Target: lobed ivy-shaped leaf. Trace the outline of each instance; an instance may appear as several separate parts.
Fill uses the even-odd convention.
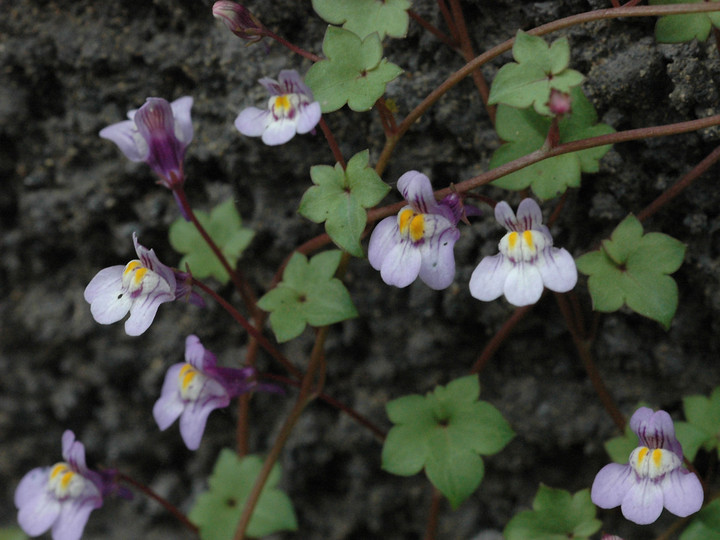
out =
[[[720,540],[720,499],[715,499],[693,516],[690,524],[680,536],[680,540]]]
[[[552,114],[548,106],[551,89],[566,93],[583,82],[584,76],[575,70],[569,69],[570,51],[567,38],[561,38],[555,41],[550,46],[541,38],[518,30],[512,50],[515,62],[508,63],[499,70],[492,83],[488,100],[488,104],[503,104],[519,108],[533,107],[537,113],[548,116]]]
[[[599,160],[610,150],[611,144],[557,156],[536,163],[498,179],[493,184],[504,189],[519,190],[531,187],[533,192],[541,199],[548,199],[561,194],[569,187],[579,187],[581,180],[581,173],[596,173],[599,169]],[[526,155],[541,148],[545,142],[551,125],[551,119],[543,116],[531,109],[519,109],[501,104],[497,109],[496,126],[499,137],[506,142],[495,151],[490,162],[490,168],[494,168]],[[579,87],[571,89],[572,112],[558,122],[560,144],[615,132],[613,128],[605,124],[597,124],[597,112]]]
[[[650,233],[643,235],[643,226],[633,215],[629,215],[616,228],[609,239],[603,240],[601,249],[585,254],[576,260],[578,270],[589,277],[588,284],[594,309],[603,312],[611,312],[620,309],[624,304],[637,313],[657,321],[667,329],[675,313],[678,302],[678,288],[674,280],[668,275],[676,271],[682,263],[686,246],[670,236],[660,233]]]
[[[407,33],[409,18],[407,11],[411,5],[410,0],[312,0],[313,8],[319,16],[329,23],[336,25],[342,25],[344,29],[348,30],[363,38],[375,32],[381,40],[387,35],[398,38],[404,38]]]
[[[285,268],[282,281],[276,287],[265,294],[257,303],[260,308],[270,313],[269,321],[278,342],[284,342],[299,336],[307,324],[318,327],[332,324],[358,316],[348,291],[340,280],[334,277],[343,253],[335,249],[317,254],[308,261],[307,256],[295,251]]]
[[[171,225],[169,231],[169,241],[173,248],[184,255],[177,267],[184,272],[187,264],[191,270],[193,275],[198,278],[213,277],[222,283],[227,283],[230,277],[213,252],[192,223],[180,218]],[[209,214],[203,211],[194,211],[198,220],[218,246],[234,270],[237,261],[241,254],[250,243],[254,235],[254,231],[242,226],[241,218],[231,198],[212,210]]]
[[[701,42],[707,39],[713,26],[720,29],[720,6],[718,12],[692,13],[662,16],[658,20],[655,27],[655,36],[657,41],[661,43],[676,43],[689,41],[696,39]],[[660,5],[684,3],[699,3],[706,0],[650,0],[649,5]]]
[[[596,518],[596,509],[591,500],[589,489],[584,489],[572,495],[566,490],[554,489],[541,484],[532,506],[532,510],[524,511],[514,516],[508,523],[503,532],[504,540],[566,540],[570,539],[579,540],[586,540],[601,528],[602,522]]]
[[[338,246],[355,256],[363,257],[363,250],[360,244],[360,238],[366,225],[367,215],[365,209],[377,205],[391,188],[382,181],[375,171],[368,165],[369,151],[365,150],[350,158],[345,171],[339,163],[334,166],[320,165],[311,167],[310,173],[314,186],[310,187],[301,200],[299,210],[300,214],[317,223],[325,222],[326,232]]]
[[[382,468],[391,473],[403,476],[414,475],[423,469],[433,485],[447,497],[453,508],[457,508],[479,486],[484,474],[484,467],[481,455],[489,455],[499,452],[514,436],[512,429],[496,408],[486,402],[478,400],[480,389],[478,376],[472,375],[451,381],[447,386],[440,386],[423,396],[416,394],[405,396],[389,402],[386,407],[387,414],[395,425],[388,433],[382,451]]]
[[[198,526],[201,540],[232,540],[246,501],[263,464],[263,460],[259,456],[251,455],[241,458],[230,449],[222,449],[209,480],[209,489],[200,495],[189,514],[189,519]],[[273,468],[262,491],[247,528],[248,536],[259,538],[280,531],[297,531],[297,522],[292,503],[286,494],[276,487],[281,477],[280,467],[276,464]]]
[[[361,40],[354,32],[329,25],[326,32],[323,43],[323,52],[326,58],[315,63],[309,70],[305,78],[305,82],[313,92],[315,100],[319,102],[323,113],[335,111],[347,103],[350,109],[357,111],[367,111],[384,94],[386,84],[401,74],[403,70],[382,57],[383,51],[381,41],[377,33],[372,33]]]
[[[687,396],[683,398],[684,411],[687,422],[676,422],[675,425],[678,438],[682,445],[684,454],[689,460],[693,460],[699,448],[704,448],[707,452],[715,449],[720,457],[720,387],[716,387],[709,398],[702,395]]]

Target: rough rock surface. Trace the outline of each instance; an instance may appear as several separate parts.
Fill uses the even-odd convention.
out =
[[[299,199],[309,185],[309,166],[333,161],[321,134],[297,137],[283,147],[269,148],[236,132],[231,122],[242,107],[260,104],[266,96],[257,79],[290,67],[305,72],[310,64],[275,44],[247,48],[211,16],[209,0],[124,0],[120,2],[5,0],[0,28],[0,343],[0,524],[14,524],[13,490],[25,471],[60,459],[60,434],[69,427],[85,443],[90,463],[120,468],[187,510],[202,488],[220,448],[233,445],[235,410],[213,413],[200,450],[187,452],[175,427],[159,433],[150,413],[168,365],[181,360],[185,335],[196,332],[227,366],[242,361],[246,338],[220,309],[164,304],[150,330],[137,339],[126,336],[121,325],[96,325],[83,298],[83,288],[99,269],[133,259],[131,232],[171,265],[180,260],[167,243],[167,227],[177,216],[175,205],[144,164],[132,164],[96,133],[151,96],[193,96],[195,136],[186,160],[187,188],[195,207],[207,208],[233,196],[245,222],[258,233],[242,260],[244,273],[261,292],[288,251],[322,230],[295,214]],[[540,482],[573,491],[589,486],[597,470],[608,461],[601,444],[616,432],[588,381],[552,296],[547,294],[495,355],[481,375],[482,396],[500,409],[518,434],[503,452],[486,460],[486,475],[479,490],[456,512],[443,508],[439,538],[492,538],[516,512],[528,508]],[[500,234],[490,214],[465,228],[456,248],[458,270],[455,284],[439,294],[418,283],[402,291],[385,286],[365,260],[352,260],[346,280],[361,316],[331,330],[326,391],[387,428],[386,401],[410,392],[423,393],[467,372],[484,346],[513,311],[504,299],[487,305],[470,298],[466,282],[481,256],[494,252]],[[669,331],[628,311],[600,317],[594,351],[600,371],[623,411],[630,414],[641,399],[680,417],[681,396],[707,392],[720,383],[720,295],[720,191],[716,166],[649,221],[645,229],[670,233],[688,245],[685,263],[675,275],[680,287],[680,307]],[[380,471],[380,446],[368,432],[319,402],[307,410],[283,453],[284,486],[296,505],[301,529],[292,539],[410,539],[422,536],[431,493],[423,475],[403,479]],[[572,48],[572,67],[588,75],[584,87],[603,121],[623,130],[703,117],[719,112],[720,58],[713,41],[666,46],[654,43],[652,19],[623,19],[566,29]],[[602,161],[600,174],[586,176],[581,188],[571,191],[556,229],[557,241],[577,256],[593,248],[629,212],[637,213],[720,144],[720,130],[716,129],[617,145]],[[392,184],[407,169],[421,169],[439,188],[483,172],[498,141],[470,79],[463,82],[426,114],[401,142],[383,179]],[[610,5],[598,0],[527,2],[465,0],[463,4],[476,51],[481,52],[528,28],[565,16]],[[407,72],[387,88],[403,115],[464,62],[412,22],[407,40],[386,40],[386,55]],[[91,516],[84,539],[191,538],[157,504],[138,495],[133,502],[111,502]],[[246,4],[271,28],[309,50],[320,51],[325,24],[314,15],[309,2],[255,0]],[[368,147],[375,159],[384,141],[376,116],[343,110],[327,117],[347,157]],[[291,404],[290,397],[259,396],[253,402],[252,450],[266,452]],[[654,527],[632,527],[616,511],[600,512],[606,530],[641,540],[672,522],[666,514]],[[313,341],[309,332],[284,350],[293,358],[305,358]],[[416,0],[414,10],[440,25],[435,1]],[[509,56],[482,68],[488,81]],[[578,296],[588,309],[589,299],[581,279]],[[268,358],[261,358],[262,369],[277,369]],[[483,193],[500,198],[502,191],[489,187]]]

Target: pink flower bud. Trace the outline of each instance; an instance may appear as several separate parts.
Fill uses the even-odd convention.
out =
[[[231,1],[223,0],[219,0],[214,3],[212,10],[214,17],[223,21],[229,30],[238,37],[253,42],[259,41],[262,37],[262,26],[260,22],[248,9],[241,5]]]
[[[554,115],[561,116],[570,113],[572,109],[572,100],[570,95],[559,91],[555,89],[552,89],[550,95],[548,106],[550,110]]]

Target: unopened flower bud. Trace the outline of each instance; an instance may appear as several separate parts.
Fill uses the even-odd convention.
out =
[[[214,3],[212,10],[214,17],[223,21],[226,26],[232,33],[241,38],[253,42],[259,41],[262,37],[262,26],[259,20],[245,7],[232,1],[224,0],[219,0]]]
[[[555,89],[552,89],[549,97],[548,106],[552,113],[557,116],[561,116],[570,113],[572,109],[572,100],[570,95],[559,91]]]

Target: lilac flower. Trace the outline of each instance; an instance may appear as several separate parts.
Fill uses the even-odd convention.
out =
[[[136,162],[146,162],[160,177],[160,183],[171,190],[184,183],[183,162],[186,149],[193,137],[193,130],[190,113],[193,102],[192,97],[186,96],[169,103],[163,98],[147,98],[146,102],[140,109],[128,111],[128,120],[113,124],[101,130],[98,135],[115,143],[129,160]]]
[[[625,518],[639,524],[649,524],[657,520],[663,508],[680,517],[685,517],[700,510],[703,502],[703,490],[698,477],[683,467],[683,455],[681,446],[675,435],[673,423],[668,413],[662,410],[655,412],[645,406],[635,412],[630,421],[630,427],[639,437],[641,446],[633,450],[626,465],[612,463],[602,468],[594,480],[591,491],[592,501],[601,508],[613,508],[620,505]]]
[[[90,470],[86,467],[84,446],[76,440],[73,432],[67,429],[62,436],[62,455],[64,460],[51,467],[36,468],[27,473],[22,479],[15,492],[14,501],[18,510],[18,522],[25,533],[32,537],[38,536],[52,528],[52,540],[77,540],[81,537],[91,511],[103,505],[103,494],[106,490],[105,479],[98,473]]]
[[[136,336],[145,332],[152,322],[160,304],[178,299],[183,299],[200,306],[204,304],[201,297],[191,289],[191,279],[189,274],[174,270],[160,262],[152,249],[148,249],[138,243],[137,235],[133,232],[133,240],[138,259],[131,261],[124,266],[120,265],[106,268],[97,273],[87,286],[84,292],[85,299],[91,306],[91,312],[95,320],[101,324],[111,324],[120,320],[129,312],[130,316],[124,325],[127,335]]]
[[[236,128],[243,134],[249,136],[261,136],[264,143],[268,145],[281,145],[288,141],[296,134],[303,134],[312,131],[321,118],[321,108],[319,102],[314,101],[312,91],[304,84],[296,70],[281,70],[277,81],[269,78],[264,78],[259,81],[271,94],[266,110],[253,107],[246,108],[238,116],[235,121]]]
[[[401,288],[410,285],[418,277],[430,287],[437,290],[447,288],[454,280],[455,266],[453,248],[461,233],[456,227],[462,211],[455,194],[450,195],[439,204],[436,200],[428,177],[416,171],[408,171],[399,178],[397,187],[408,203],[397,215],[385,218],[375,228],[370,239],[368,255],[370,264],[379,271],[384,282]]]
[[[232,398],[251,390],[280,391],[274,385],[260,384],[250,379],[256,374],[253,367],[238,369],[218,367],[215,355],[204,348],[197,336],[191,335],[186,338],[185,363],[174,364],[168,369],[161,392],[161,396],[155,404],[153,410],[154,417],[161,431],[167,429],[176,419],[180,418],[180,433],[189,450],[196,450],[199,446],[209,414],[214,410],[228,406]]]
[[[504,201],[497,204],[495,208],[495,219],[509,231],[501,240],[499,244],[500,254],[485,257],[474,270],[469,283],[471,295],[479,300],[491,301],[504,294],[509,303],[518,306],[533,304],[538,301],[545,287],[557,292],[566,292],[572,289],[577,281],[577,270],[573,258],[566,250],[553,247],[553,240],[548,228],[542,224],[542,215],[538,204],[530,198],[521,201],[516,216],[508,204]]]

